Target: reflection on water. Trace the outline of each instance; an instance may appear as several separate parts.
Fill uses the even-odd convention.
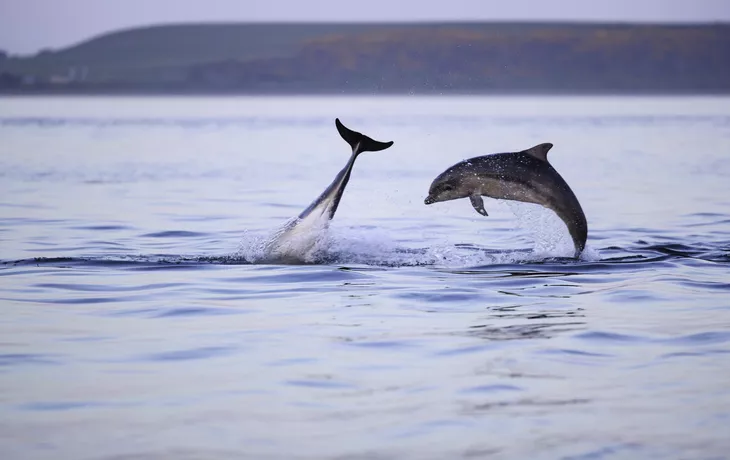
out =
[[[725,429],[730,419],[726,377],[730,366],[730,228],[727,220],[730,123],[727,100],[707,98],[397,98],[70,99],[14,98],[0,106],[0,407],[0,450],[3,458],[159,459],[228,458],[722,458],[730,448]],[[490,217],[478,216],[466,200],[423,206],[429,182],[446,166],[475,155],[525,147],[547,141],[555,143],[550,159],[579,197],[589,221],[588,249],[579,261],[566,256],[564,227],[539,208],[488,201]],[[332,125],[335,116],[357,129],[396,141],[392,150],[361,155],[337,215],[311,264],[263,265],[252,256],[272,230],[306,207],[334,177],[348,152]]]

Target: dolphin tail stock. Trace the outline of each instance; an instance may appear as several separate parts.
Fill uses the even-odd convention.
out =
[[[388,148],[393,145],[393,141],[385,142],[377,141],[361,133],[351,130],[342,124],[338,118],[336,118],[335,123],[340,136],[351,146],[354,156],[366,151],[380,151]]]

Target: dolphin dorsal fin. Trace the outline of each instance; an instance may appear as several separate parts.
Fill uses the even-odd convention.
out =
[[[553,147],[553,143],[543,143],[523,151],[524,152],[537,159],[543,161],[548,162],[547,158],[547,154],[552,147]]]

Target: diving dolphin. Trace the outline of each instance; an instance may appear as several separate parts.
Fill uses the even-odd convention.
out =
[[[314,213],[327,214],[330,221],[334,216],[349,179],[356,159],[360,153],[368,151],[380,151],[388,148],[393,145],[393,141],[385,142],[376,141],[367,136],[345,127],[338,118],[334,121],[340,135],[351,147],[352,153],[346,165],[336,176],[332,183],[303,211],[299,214],[298,219],[303,220]]]
[[[548,161],[547,153],[554,145],[550,143],[544,143],[519,152],[500,153],[487,155],[465,160],[452,166],[439,175],[431,184],[425,204],[433,203],[469,197],[472,205],[479,214],[486,216],[482,196],[498,199],[512,200],[538,204],[554,211],[567,226],[575,247],[575,257],[579,256],[585,247],[588,229],[585,215],[575,195],[566,182]]]
[[[309,249],[315,244],[317,236],[315,229],[317,225],[324,225],[334,217],[345,189],[349,181],[354,163],[360,153],[368,151],[378,151],[386,149],[393,145],[393,141],[385,142],[379,142],[363,134],[349,129],[336,118],[335,125],[340,135],[350,146],[352,150],[351,156],[345,166],[335,177],[331,184],[305,209],[295,218],[289,221],[267,244],[267,253],[276,254],[278,258],[301,260]]]

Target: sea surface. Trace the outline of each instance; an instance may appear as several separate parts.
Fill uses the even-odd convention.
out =
[[[198,98],[8,97],[0,99],[0,456],[3,460],[258,459],[730,459],[730,97],[357,97],[202,97]],[[522,150],[544,141],[556,144],[548,157],[579,198],[590,225],[587,250],[575,261],[566,227],[553,213],[538,206],[485,199],[488,218],[477,214],[466,199],[424,206],[430,182],[443,170],[460,160],[489,153]],[[378,140],[396,142],[389,150],[360,155],[334,221],[318,235],[317,249],[297,264],[264,264],[258,255],[269,236],[313,201],[346,163],[350,149],[335,130],[334,118]]]

